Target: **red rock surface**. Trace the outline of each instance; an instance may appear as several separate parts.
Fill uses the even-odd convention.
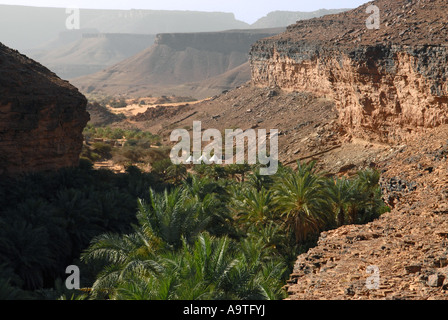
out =
[[[18,52],[0,44],[0,174],[14,175],[19,173],[52,170],[64,167],[77,166],[83,142],[82,131],[90,117],[86,110],[87,100],[79,91],[67,82],[62,80],[49,70]]]

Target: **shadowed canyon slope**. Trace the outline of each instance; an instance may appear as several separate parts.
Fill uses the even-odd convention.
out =
[[[258,40],[282,32],[284,28],[279,29],[245,30],[240,30],[206,33],[192,33],[158,34],[154,46],[122,62],[92,75],[78,78],[71,81],[83,92],[89,94],[124,94],[130,96],[161,95],[169,95],[173,94],[198,98],[210,97],[225,90],[237,86],[250,80],[250,72],[248,66],[248,54],[251,44]]]
[[[448,56],[446,20],[447,2],[442,0],[400,1],[387,1],[382,0],[373,2],[380,10],[380,29],[367,29],[366,22],[371,14],[366,12],[369,3],[357,9],[339,14],[300,22],[288,28],[286,32],[280,35],[258,41],[251,50],[252,82],[258,86],[277,86],[285,90],[296,90],[307,91],[333,99],[340,114],[340,120],[347,130],[356,136],[384,142],[395,142],[404,140],[410,135],[448,122],[447,115],[448,100],[447,63]]]
[[[31,60],[12,49],[0,44],[0,174],[11,174],[50,170],[78,165],[83,140],[82,131],[90,116],[86,111],[86,98],[75,88],[67,82],[62,80],[43,66]]]

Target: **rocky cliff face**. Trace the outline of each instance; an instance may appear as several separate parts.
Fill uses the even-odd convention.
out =
[[[39,64],[0,43],[0,174],[12,175],[20,173],[50,170],[77,165],[82,146],[82,131],[89,119],[89,115],[86,111],[87,100],[78,90]]]
[[[448,38],[447,30],[444,23],[448,5],[446,1],[438,0],[415,1],[401,0],[392,2],[381,0],[373,2],[379,10],[379,29],[369,29],[365,23],[370,19],[367,8],[370,3],[351,11],[318,19],[300,22],[290,27],[281,35],[261,40],[252,47],[251,54],[252,82],[258,86],[276,86],[286,90],[311,92],[317,95],[333,99],[339,112],[341,124],[353,135],[362,138],[387,142],[399,142],[408,139],[413,133],[424,131],[448,122],[447,110],[448,106],[448,48],[445,43]]]
[[[379,219],[365,225],[349,225],[320,234],[318,245],[299,257],[287,286],[289,298],[293,300],[314,300],[318,299],[335,300],[448,300],[448,179],[447,164],[448,144],[446,139],[448,132],[448,125],[442,125],[412,139],[378,165],[382,173],[382,186],[386,200],[392,207],[392,211],[383,215]]]

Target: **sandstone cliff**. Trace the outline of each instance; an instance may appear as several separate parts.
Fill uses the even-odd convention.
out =
[[[301,21],[287,29],[285,33],[259,41],[252,47],[251,54],[252,82],[258,86],[276,86],[285,90],[310,92],[334,100],[340,116],[340,121],[347,131],[357,137],[385,142],[398,142],[406,140],[415,132],[421,132],[448,122],[447,114],[448,104],[448,48],[446,44],[448,36],[445,24],[448,5],[445,0],[402,0],[394,1],[378,0],[351,11],[306,21]],[[369,29],[366,24],[371,14],[366,8],[372,3],[379,8],[379,29]]]
[[[44,67],[14,50],[0,44],[0,174],[18,174],[16,173],[50,170],[77,165],[82,146],[82,131],[89,118],[86,108],[87,100],[76,88],[61,79]]]

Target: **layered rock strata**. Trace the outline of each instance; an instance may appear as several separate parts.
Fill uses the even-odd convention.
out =
[[[67,82],[62,80],[49,70],[18,52],[0,44],[0,174],[13,175],[21,173],[54,170],[64,167],[77,166],[83,142],[82,131],[89,119],[89,115],[86,111],[87,100],[78,90]]]
[[[358,137],[386,142],[400,142],[409,138],[412,134],[447,123],[448,97],[448,48],[446,42],[448,35],[442,19],[446,20],[442,13],[444,8],[448,9],[445,1],[397,1],[391,4],[383,0],[373,2],[380,12],[379,29],[369,29],[365,23],[369,17],[367,8],[370,3],[349,12],[298,23],[292,26],[283,34],[258,41],[251,49],[251,66],[253,83],[258,86],[277,86],[284,90],[312,92],[317,95],[333,99],[340,114],[340,121],[347,131]],[[429,33],[426,37],[421,33]]]

